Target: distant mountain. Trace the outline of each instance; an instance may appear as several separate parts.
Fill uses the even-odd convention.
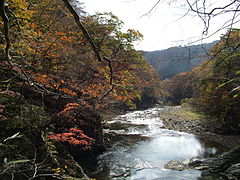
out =
[[[168,48],[169,49],[155,51],[147,52],[143,52],[143,55],[153,67],[159,75],[162,80],[172,77],[182,72],[186,72],[191,70],[194,67],[200,64],[207,56],[208,50],[212,48],[217,42],[218,41],[213,41],[215,42],[198,45],[195,45],[184,47],[181,46]]]

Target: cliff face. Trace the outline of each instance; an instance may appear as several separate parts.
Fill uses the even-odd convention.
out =
[[[208,50],[212,48],[217,42],[218,41],[213,41],[215,42],[205,44],[182,47],[181,46],[177,47],[173,47],[163,50],[154,51],[148,52],[143,52],[144,56],[153,67],[159,75],[162,80],[172,77],[182,72],[186,72],[191,70],[194,67],[200,64],[203,60],[207,58],[207,56]]]

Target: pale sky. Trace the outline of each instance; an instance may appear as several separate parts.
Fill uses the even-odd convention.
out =
[[[187,12],[187,8],[178,4],[173,0],[162,0],[153,11],[149,15],[143,16],[145,14],[153,7],[157,0],[78,0],[84,3],[85,11],[90,14],[93,14],[97,12],[111,12],[117,16],[125,23],[125,30],[129,29],[135,29],[144,35],[144,40],[135,45],[135,49],[148,51],[159,50],[168,48],[172,46],[187,45],[192,42],[202,39],[202,33],[204,29],[203,23],[200,19],[196,14],[192,13],[186,16],[184,16]],[[222,25],[225,20],[223,17],[217,16],[219,17],[215,18],[210,27],[208,35],[212,34],[214,32]],[[203,42],[211,42],[214,40],[218,40],[221,34],[223,34],[227,31],[225,30],[219,32],[215,35],[211,37],[204,41],[199,41],[194,44],[199,44]],[[183,0],[177,2],[183,3]],[[214,0],[208,0],[214,2]]]

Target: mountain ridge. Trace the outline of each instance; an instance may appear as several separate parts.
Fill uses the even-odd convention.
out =
[[[155,70],[159,75],[161,79],[162,80],[173,77],[174,76],[182,72],[186,72],[191,70],[194,67],[200,64],[203,60],[207,58],[209,50],[210,49],[219,41],[214,41],[210,43],[209,43],[187,46],[176,46],[168,48],[163,50],[149,51],[142,51],[143,55],[147,60],[150,65],[152,65]]]

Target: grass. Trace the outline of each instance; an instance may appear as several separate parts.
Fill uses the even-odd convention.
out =
[[[201,112],[197,111],[198,110],[189,104],[184,103],[184,104],[180,105],[182,106],[178,108],[172,108],[167,111],[164,111],[160,113],[160,117],[164,119],[164,120],[168,120],[183,121],[190,121],[199,120],[208,119],[208,117]]]

